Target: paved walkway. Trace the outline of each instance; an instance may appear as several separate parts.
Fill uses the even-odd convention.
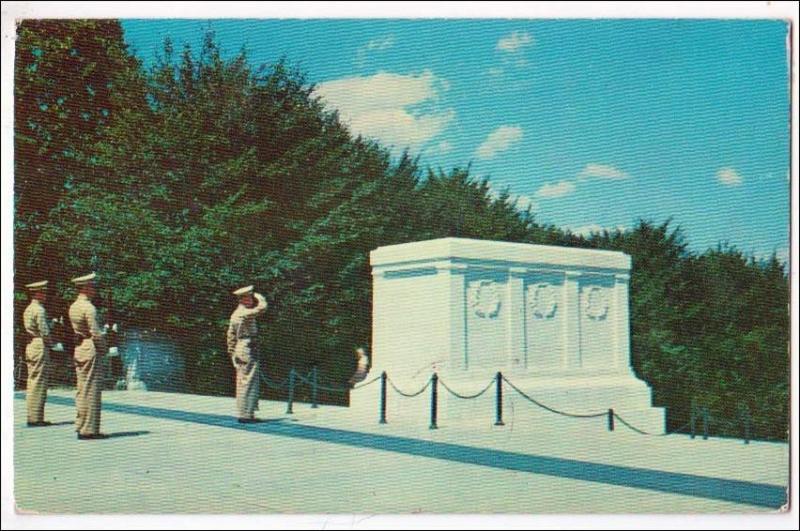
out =
[[[149,392],[104,392],[103,429],[113,437],[104,441],[77,441],[73,432],[74,402],[70,391],[51,391],[46,412],[53,427],[32,429],[24,426],[24,393],[15,399],[15,496],[20,510],[50,513],[123,512],[264,513],[287,512],[312,513],[477,512],[539,513],[628,512],[661,513],[688,512],[743,512],[775,510],[784,503],[789,466],[788,445],[720,439],[690,440],[687,436],[647,437],[618,429],[611,433],[576,423],[554,429],[520,420],[500,429],[491,425],[443,426],[438,430],[397,420],[381,426],[372,418],[361,418],[346,408],[295,405],[295,415],[288,416],[282,403],[262,401],[260,415],[268,421],[257,425],[239,425],[231,414],[233,399]]]

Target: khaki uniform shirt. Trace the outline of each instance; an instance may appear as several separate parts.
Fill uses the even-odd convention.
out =
[[[257,305],[252,308],[248,308],[240,304],[232,314],[230,320],[229,327],[227,333],[227,339],[228,355],[233,355],[237,345],[241,340],[248,339],[254,339],[258,332],[258,327],[256,321],[257,316],[267,309],[267,304],[266,299],[260,294],[256,293],[254,295],[257,301]]]
[[[26,330],[33,338],[41,338],[47,344],[49,344],[50,328],[47,318],[45,308],[37,299],[33,299],[23,313],[23,323]]]
[[[88,297],[80,293],[77,299],[69,308],[69,318],[75,333],[85,338],[89,338],[93,340],[94,346],[98,353],[102,355],[106,350],[106,342],[105,333],[99,325],[97,319],[97,310]]]

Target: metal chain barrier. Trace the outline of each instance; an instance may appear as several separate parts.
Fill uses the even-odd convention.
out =
[[[264,382],[267,387],[278,390],[285,389],[288,382],[288,377],[281,383],[271,383],[269,378],[264,373],[260,366],[258,368],[260,379]]]
[[[463,399],[471,399],[478,398],[491,388],[495,383],[494,379],[491,380],[487,386],[477,393],[472,395],[463,395],[455,391],[448,386],[443,380],[439,379],[438,383],[444,387],[449,393],[458,398]]]
[[[313,382],[309,379],[303,376],[298,372],[293,369],[291,370],[295,372],[295,377],[301,381],[302,382],[307,384],[308,385],[313,385]]]
[[[389,377],[388,382],[395,391],[401,395],[408,398],[412,398],[420,395],[428,389],[433,381],[432,378],[428,380],[428,382],[418,391],[414,393],[407,393],[399,389]]]
[[[290,369],[288,377],[282,382],[278,384],[271,382],[259,365],[258,372],[260,379],[269,388],[279,390],[288,389],[287,406],[287,414],[293,414],[294,395],[297,384],[307,384],[311,389],[311,408],[318,408],[318,401],[317,394],[319,390],[334,392],[345,392],[365,387],[381,379],[382,374],[358,386],[351,387],[332,387],[320,384],[317,379],[317,372],[316,368],[312,369],[305,377],[294,369]]]
[[[303,383],[309,386],[313,389],[316,389],[331,392],[346,392],[350,389],[346,387],[332,387],[321,384],[317,381],[304,377],[299,373],[295,371],[296,377]],[[313,369],[309,374],[309,375],[314,373]]]
[[[346,387],[332,387],[321,384],[317,382],[316,387],[321,390],[331,392],[346,392],[350,390],[350,388]],[[313,386],[315,384],[309,384]]]
[[[676,429],[670,431],[664,434],[657,434],[660,435],[666,435],[678,433],[681,433],[691,425],[691,420],[680,427]]]
[[[653,434],[639,429],[633,426],[623,419],[622,417],[615,413],[613,413],[614,418],[628,428],[633,431],[639,434],[647,436],[660,436],[667,435],[667,433],[661,434]]]
[[[483,389],[476,393],[467,395],[455,391],[435,374],[417,392],[409,393],[402,390],[384,373],[353,387],[334,387],[320,384],[317,378],[316,368],[311,370],[305,377],[292,368],[289,375],[283,382],[277,383],[271,381],[259,366],[259,375],[266,386],[275,389],[286,389],[288,384],[290,394],[288,412],[291,413],[294,387],[298,381],[312,388],[314,395],[312,407],[316,407],[316,391],[343,392],[360,389],[373,384],[379,380],[383,380],[381,392],[381,412],[380,423],[386,424],[386,400],[385,395],[386,381],[401,396],[409,398],[418,397],[431,387],[441,384],[447,392],[457,398],[467,400],[479,398],[495,385],[497,389],[497,409],[495,425],[502,426],[502,382],[506,383],[519,395],[540,408],[552,413],[571,418],[585,419],[607,417],[609,431],[613,431],[615,420],[637,434],[648,436],[665,436],[682,432],[689,427],[692,438],[694,438],[699,411],[703,426],[703,438],[707,439],[710,420],[709,405],[701,406],[692,405],[692,419],[679,428],[663,433],[653,433],[637,428],[611,409],[602,412],[587,414],[578,414],[561,411],[540,402],[523,391],[499,372]],[[752,426],[759,423],[750,417],[748,409],[739,415],[744,417],[745,426],[744,442],[749,445]],[[435,388],[432,395],[431,429],[436,429],[436,393]]]
[[[626,421],[622,417],[616,413],[612,414],[618,421],[631,430],[639,434],[647,436],[657,436],[655,437],[671,435],[676,433],[680,433],[691,425],[691,420],[682,426],[674,430],[661,433],[653,434],[637,428]]]
[[[330,392],[345,392],[362,388],[367,386],[381,379],[380,375],[368,381],[352,387],[335,387],[324,385],[315,380],[311,379],[309,375],[315,373],[312,369],[306,377],[295,371],[296,377],[305,384],[312,387],[316,386],[317,389]]]
[[[574,414],[560,411],[545,405],[531,397],[517,387],[504,376],[502,376],[503,381],[519,394],[528,400],[541,408],[556,414],[573,418],[595,418],[607,416],[607,412],[604,412],[592,414]]]
[[[314,381],[309,375],[314,373],[311,371],[305,376],[294,370],[295,379],[296,378],[305,384],[311,387],[315,386],[323,391],[337,392],[342,393],[348,391],[350,391],[371,385],[381,379],[380,374],[371,380],[352,387],[331,387]],[[284,379],[282,383],[276,385],[271,383],[259,366],[258,370],[261,375],[261,379],[270,387],[274,389],[281,389],[285,388],[289,378]]]
[[[377,381],[381,379],[381,378],[380,374],[374,378],[373,379],[366,382],[361,383],[352,387],[353,390],[362,389],[360,388],[366,387]]]

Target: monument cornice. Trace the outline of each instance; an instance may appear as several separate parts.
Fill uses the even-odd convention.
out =
[[[437,239],[386,246],[370,252],[370,262],[373,267],[381,267],[415,262],[420,263],[446,260],[476,265],[501,267],[520,266],[539,268],[555,267],[560,270],[573,268],[621,272],[628,272],[631,267],[631,257],[621,252],[602,250],[561,247],[519,243],[467,239],[461,238],[443,238]]]

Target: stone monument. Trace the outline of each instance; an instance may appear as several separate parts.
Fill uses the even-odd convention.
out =
[[[549,407],[575,414],[597,413],[611,408],[639,428],[659,434],[665,429],[664,409],[652,407],[650,388],[633,374],[630,361],[629,288],[631,257],[619,252],[456,238],[444,238],[382,247],[370,254],[373,279],[373,366],[370,379],[385,370],[393,382],[404,391],[418,390],[434,372],[453,389],[465,394],[479,392],[500,370],[518,388]],[[460,400],[439,389],[441,418],[492,420],[494,387],[479,400]],[[427,415],[426,399],[400,399],[389,390],[389,415]],[[520,418],[543,412],[506,386],[504,392],[506,405]],[[351,405],[376,409],[377,385],[351,393]]]

